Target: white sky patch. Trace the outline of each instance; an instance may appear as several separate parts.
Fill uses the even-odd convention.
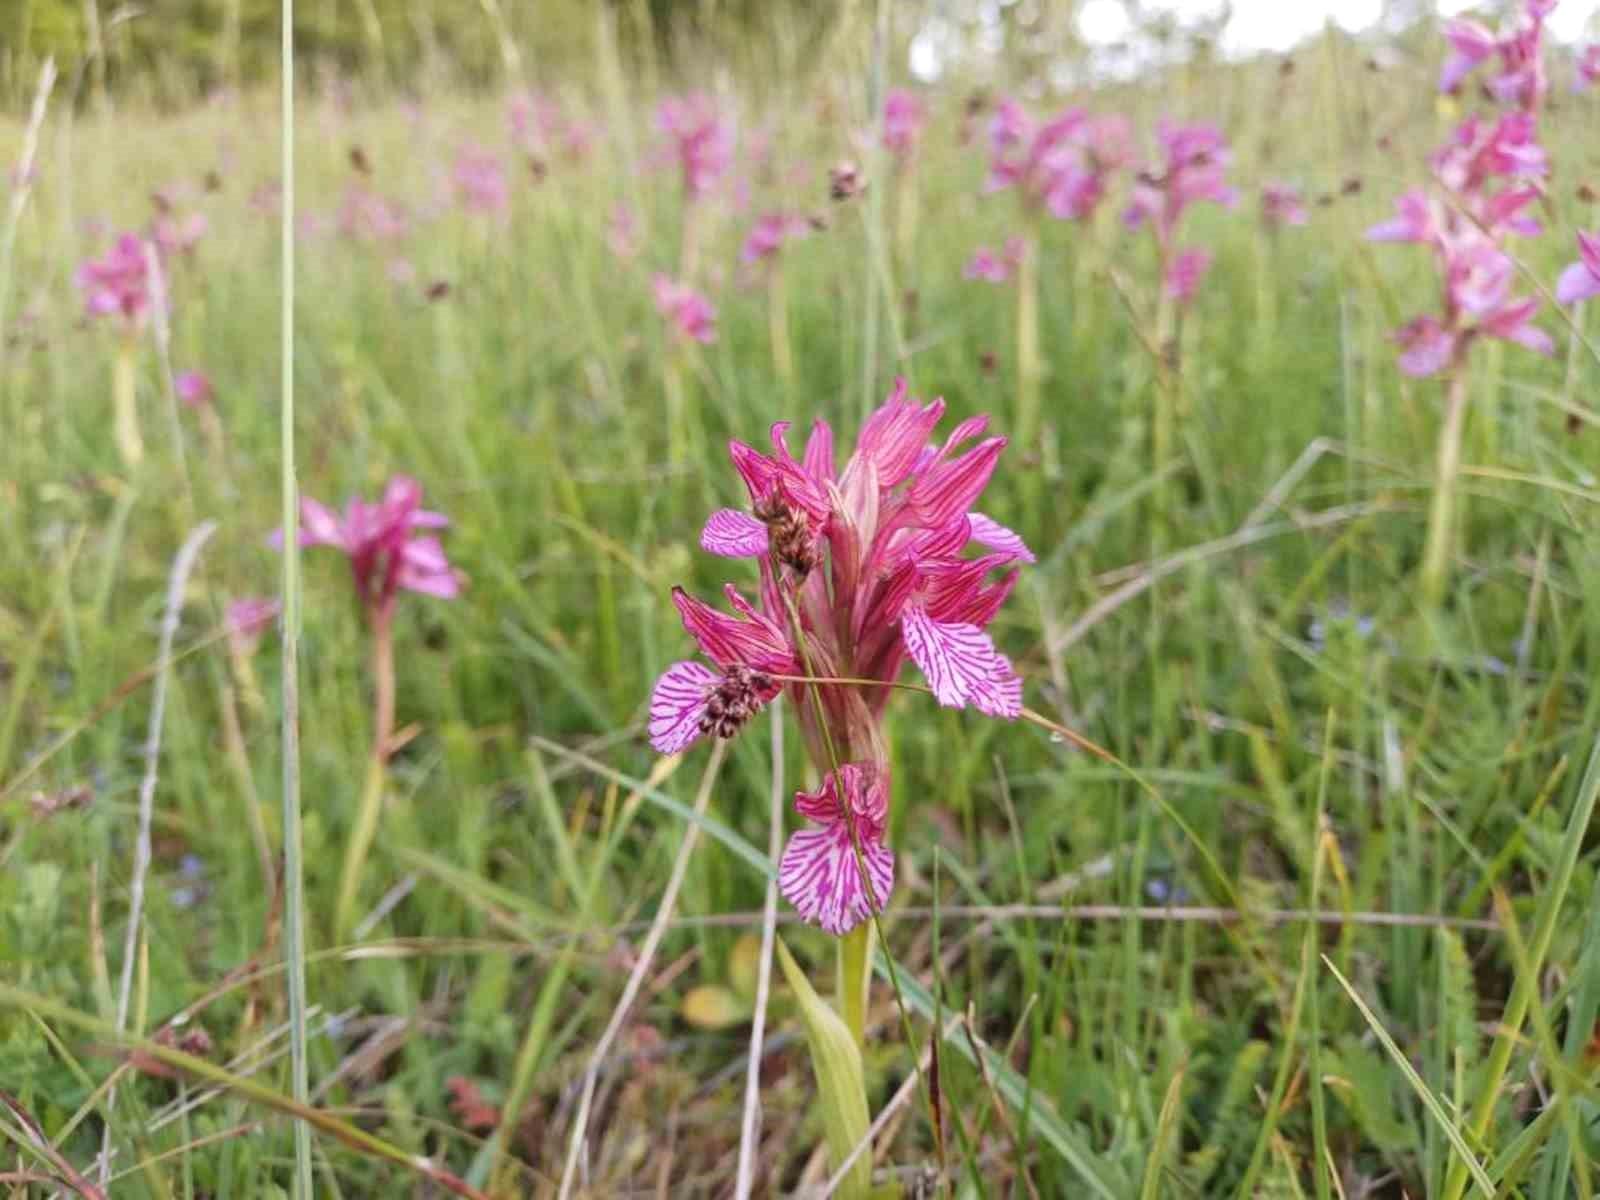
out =
[[[1224,48],[1231,53],[1282,52],[1321,31],[1329,20],[1347,32],[1358,33],[1373,28],[1384,16],[1384,0],[1233,0],[1232,15],[1223,33]],[[1123,41],[1134,32],[1123,0],[1085,0],[1077,18],[1080,35],[1092,46],[1111,46]],[[1561,0],[1546,26],[1557,40],[1567,42],[1600,35],[1595,19],[1600,16],[1600,0]],[[1183,25],[1217,17],[1222,8],[1221,0],[1145,0],[1146,12],[1173,14]],[[1483,12],[1494,7],[1477,0],[1437,0],[1437,10],[1444,17]]]

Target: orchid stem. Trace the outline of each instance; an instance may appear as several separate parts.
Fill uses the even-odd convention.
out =
[[[364,870],[380,821],[389,750],[393,737],[394,705],[394,680],[392,634],[393,605],[379,605],[373,616],[373,667],[375,694],[374,738],[365,782],[354,825],[346,849],[335,910],[334,931],[336,938],[343,939],[350,928]]]
[[[668,456],[670,464],[679,465],[688,460],[688,440],[686,403],[681,364],[681,355],[674,350],[669,356],[664,379],[667,404],[668,439]]]
[[[125,467],[131,470],[138,467],[143,461],[144,450],[137,409],[135,362],[136,345],[131,337],[124,337],[120,344],[113,371],[114,437]]]
[[[1027,453],[1034,451],[1040,417],[1039,406],[1039,387],[1042,368],[1040,360],[1038,322],[1038,240],[1036,234],[1029,232],[1018,269],[1017,286],[1017,341],[1018,403],[1016,423],[1017,438]]]
[[[781,263],[773,266],[768,279],[768,303],[769,331],[775,371],[786,388],[792,387],[794,376],[794,365],[789,335],[785,280]]]
[[[1447,386],[1444,422],[1439,435],[1435,484],[1430,508],[1420,585],[1421,601],[1425,611],[1434,612],[1441,602],[1446,584],[1456,512],[1457,489],[1467,396],[1467,374],[1458,362],[1452,367]]]

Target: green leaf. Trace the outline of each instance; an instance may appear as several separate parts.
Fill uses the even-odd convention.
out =
[[[775,941],[780,966],[797,1000],[811,1056],[830,1160],[836,1170],[866,1136],[870,1125],[865,1091],[863,1065],[854,1039],[843,1020],[817,994],[781,939]],[[855,1161],[836,1194],[846,1200],[859,1200],[870,1195],[871,1165],[870,1152],[863,1152]]]

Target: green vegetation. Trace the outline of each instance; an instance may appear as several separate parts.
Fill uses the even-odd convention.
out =
[[[1155,253],[1106,206],[1092,224],[1042,223],[1037,440],[1010,446],[984,504],[1039,553],[992,630],[1025,678],[1027,703],[1115,754],[1128,770],[1042,731],[898,695],[891,708],[897,889],[883,924],[908,1009],[882,984],[868,1012],[867,1092],[878,1113],[941,1030],[941,1141],[916,1087],[877,1147],[875,1178],[962,1196],[1584,1196],[1595,1192],[1600,883],[1589,820],[1600,784],[1597,358],[1552,305],[1538,318],[1561,347],[1554,359],[1486,345],[1475,359],[1452,569],[1439,612],[1416,597],[1442,388],[1398,373],[1390,330],[1436,297],[1425,254],[1378,254],[1362,240],[1453,124],[1429,62],[1379,69],[1362,45],[1332,35],[1281,63],[1207,64],[1072,100],[1129,115],[1146,138],[1160,112],[1217,121],[1235,146],[1242,205],[1189,217],[1217,261],[1165,356],[1180,380],[1171,466],[1150,472],[1157,366],[1128,316],[1155,296]],[[740,569],[696,546],[706,512],[742,500],[723,445],[822,415],[846,438],[896,375],[1007,432],[1017,403],[1014,293],[961,275],[973,247],[1011,234],[1012,199],[983,196],[984,145],[960,139],[972,80],[941,83],[911,181],[831,202],[826,168],[864,155],[871,14],[855,14],[812,44],[792,27],[742,47],[741,74],[696,73],[771,156],[741,161],[751,207],[718,206],[699,229],[701,278],[720,308],[713,345],[674,346],[651,301],[651,273],[679,268],[677,176],[655,164],[651,106],[674,80],[587,23],[566,106],[604,129],[587,161],[527,160],[509,143],[503,98],[429,92],[424,104],[308,98],[301,104],[296,383],[302,491],[332,504],[414,474],[469,585],[455,602],[406,595],[396,617],[397,745],[348,937],[334,928],[345,850],[361,806],[373,721],[367,635],[339,555],[306,550],[301,701],[318,1195],[435,1195],[411,1155],[502,1196],[554,1195],[588,1063],[656,910],[689,819],[701,824],[670,927],[599,1074],[588,1126],[587,1194],[731,1194],[770,841],[768,717],[728,745],[703,818],[692,818],[708,748],[662,763],[641,733],[652,680],[691,648],[667,595],[680,582],[707,596]],[[46,1196],[34,1177],[93,1179],[108,1117],[114,1197],[287,1195],[291,1161],[280,878],[277,634],[253,657],[221,635],[226,604],[275,589],[278,508],[276,124],[265,92],[172,113],[113,89],[107,105],[51,109],[0,310],[0,1190]],[[74,267],[150,217],[157,188],[209,230],[171,269],[171,367],[211,377],[216,421],[173,401],[153,336],[135,360],[146,460],[127,469],[110,434],[115,334],[82,318]],[[776,971],[763,1076],[759,1195],[821,1183],[823,1128],[793,997]],[[1595,218],[1600,108],[1560,83],[1542,134],[1556,168],[1524,266],[1547,286]],[[153,682],[168,687],[129,1029],[161,1043],[129,1054],[115,1033]],[[815,212],[827,226],[784,250],[791,377],[775,367],[767,288],[743,281],[737,250],[757,212]],[[465,211],[450,198],[450,166],[469,143],[497,152],[512,184],[505,218]],[[219,523],[194,565],[171,662],[156,662],[165,595],[178,547],[203,519]],[[394,199],[411,228],[391,243],[342,235],[337,212],[352,185]],[[1256,218],[1264,179],[1300,184],[1311,222],[1268,234]],[[30,49],[77,37],[82,6],[34,0]],[[831,988],[829,939],[789,923],[782,936],[821,991]],[[390,71],[410,70],[404,5],[376,3]],[[620,259],[607,244],[615,205],[636,211],[641,250]],[[495,25],[476,8],[450,36],[499,54]],[[210,72],[216,46],[197,32],[186,77]],[[346,41],[361,31],[356,4],[327,18]],[[0,129],[0,161],[15,161],[21,123]],[[804,779],[791,731],[787,779]]]

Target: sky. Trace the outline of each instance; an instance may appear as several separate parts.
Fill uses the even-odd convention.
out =
[[[1231,0],[1231,16],[1222,31],[1221,48],[1225,54],[1244,55],[1260,52],[1283,52],[1322,30],[1329,20],[1353,34],[1373,28],[1385,14],[1386,0]],[[1124,0],[1082,0],[1078,13],[1079,32],[1088,45],[1106,50],[1095,58],[1094,75],[1106,78],[1129,77],[1148,67],[1155,52],[1148,39],[1135,36]],[[912,40],[908,65],[914,77],[933,83],[952,62],[975,50],[980,55],[997,51],[1002,44],[1000,26],[1001,8],[1018,0],[978,0],[975,41],[968,42],[949,21],[930,20]],[[1545,27],[1554,40],[1566,43],[1600,39],[1600,0],[1560,0]],[[1183,25],[1218,16],[1227,0],[1141,0],[1144,12],[1172,14]],[[1435,0],[1440,16],[1476,15],[1498,6],[1470,0]]]
[[[1232,0],[1233,15],[1223,34],[1224,49],[1235,52],[1283,51],[1322,28],[1328,18],[1352,33],[1372,27],[1381,17],[1384,7],[1383,0]],[[1126,12],[1120,0],[1084,0],[1079,17],[1080,32],[1090,44],[1104,45],[1120,41],[1129,32]],[[1571,42],[1583,33],[1586,22],[1596,14],[1600,0],[1561,0],[1546,26],[1557,39]],[[1217,14],[1221,7],[1220,0],[1146,0],[1146,10],[1170,12],[1189,19]],[[1438,7],[1443,16],[1466,14],[1483,6],[1461,0],[1440,0]]]

